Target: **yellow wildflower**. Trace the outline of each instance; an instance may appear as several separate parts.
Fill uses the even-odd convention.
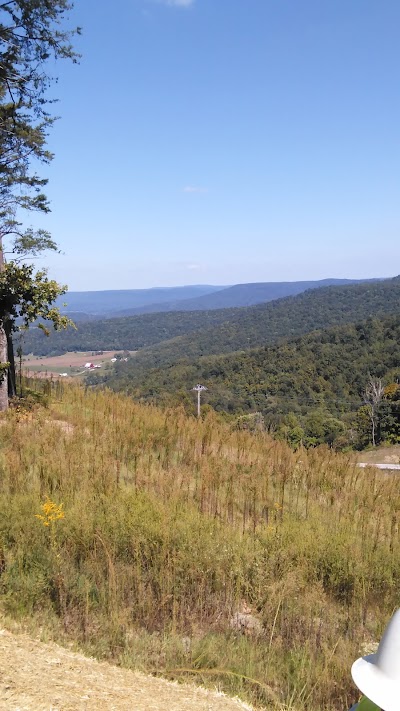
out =
[[[42,522],[43,525],[47,527],[52,523],[58,520],[65,518],[65,514],[63,510],[63,504],[58,505],[54,502],[48,497],[46,497],[46,501],[41,505],[42,514],[35,514],[35,517]]]

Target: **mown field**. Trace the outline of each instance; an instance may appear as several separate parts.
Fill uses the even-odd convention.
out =
[[[42,375],[51,374],[60,376],[62,372],[68,375],[76,377],[87,375],[87,371],[84,367],[87,362],[93,363],[95,365],[100,365],[102,369],[96,369],[96,372],[102,372],[112,365],[110,360],[117,354],[123,353],[119,351],[105,351],[100,354],[93,353],[91,350],[84,352],[68,352],[62,355],[56,356],[36,356],[32,355],[24,356],[22,362],[23,372],[28,375],[35,374],[40,374]]]
[[[44,389],[48,407],[38,405],[30,412],[17,407],[1,420],[0,465],[0,605],[4,613],[62,643],[74,643],[90,655],[173,679],[182,679],[219,687],[263,709],[303,711],[343,711],[358,697],[350,677],[351,662],[379,638],[386,621],[400,601],[399,478],[357,468],[352,456],[335,453],[325,447],[295,451],[264,433],[253,434],[222,423],[214,412],[200,421],[186,416],[182,410],[161,410],[106,391],[88,392],[77,385],[36,381],[32,386]],[[238,612],[257,622],[237,629]]]

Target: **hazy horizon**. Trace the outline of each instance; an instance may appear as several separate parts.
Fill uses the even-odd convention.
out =
[[[108,288],[90,289],[72,289],[68,288],[68,293],[84,293],[102,291],[152,291],[184,288],[188,287],[197,288],[207,287],[219,289],[226,289],[238,286],[254,285],[267,283],[272,284],[292,283],[328,281],[333,280],[345,280],[352,281],[357,280],[361,281],[393,279],[398,275],[394,274],[389,276],[381,277],[369,276],[364,278],[333,276],[322,277],[321,279],[309,279],[275,280],[247,282],[241,282],[226,284],[197,283],[189,284],[158,285],[154,285],[147,287]]]

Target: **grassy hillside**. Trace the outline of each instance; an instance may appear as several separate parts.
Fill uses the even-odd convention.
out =
[[[211,413],[203,422],[187,417],[179,410],[161,411],[109,392],[90,392],[56,384],[47,409],[14,410],[1,420],[0,539],[0,605],[6,614],[28,620],[54,639],[77,642],[86,652],[136,668],[221,687],[272,711],[289,708],[295,711],[344,711],[358,696],[350,678],[350,663],[379,636],[393,608],[399,606],[398,587],[400,578],[399,491],[396,478],[357,469],[349,458],[323,448],[295,453],[269,436],[231,429]],[[237,629],[241,614],[247,623]]]
[[[224,353],[251,348],[332,325],[353,322],[374,316],[397,312],[400,308],[400,278],[378,282],[314,289],[298,295],[247,308],[210,311],[161,313],[84,323],[77,323],[78,331],[52,333],[48,338],[37,328],[24,335],[24,351],[42,355],[78,350],[135,350],[161,343],[159,347],[154,348],[144,354],[141,362],[147,367],[159,364],[166,365],[182,358],[193,359],[203,355]]]

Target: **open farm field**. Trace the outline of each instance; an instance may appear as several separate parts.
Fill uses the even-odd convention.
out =
[[[99,370],[112,365],[111,360],[115,355],[122,353],[117,351],[103,351],[101,354],[94,351],[86,351],[84,352],[68,352],[62,355],[50,357],[41,357],[30,355],[24,357],[22,363],[24,372],[29,375],[35,375],[44,376],[46,373],[59,376],[63,373],[67,373],[68,376],[81,376],[89,372],[85,367],[85,363],[91,363],[96,366],[100,366]]]

